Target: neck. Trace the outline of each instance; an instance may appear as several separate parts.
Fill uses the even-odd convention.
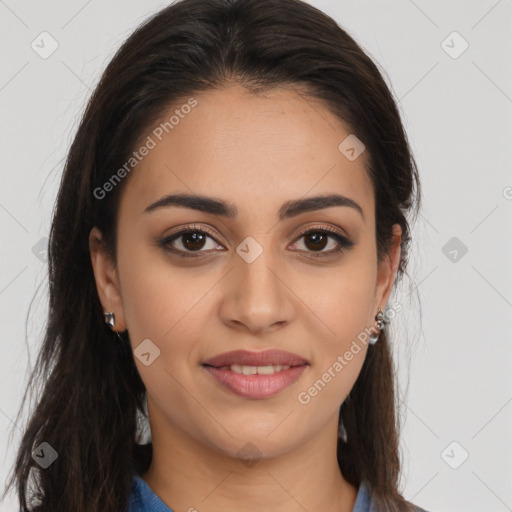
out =
[[[211,512],[230,510],[243,504],[243,510],[248,512],[275,511],[300,512],[316,510],[343,512],[352,512],[358,490],[343,478],[336,457],[336,448],[338,427],[336,416],[311,439],[278,455],[265,456],[252,444],[237,440],[236,446],[242,447],[230,456],[195,438],[175,425],[153,416],[151,424],[153,448],[153,458],[150,468],[141,476],[157,495],[173,510],[207,510]],[[265,446],[269,446],[267,437]]]

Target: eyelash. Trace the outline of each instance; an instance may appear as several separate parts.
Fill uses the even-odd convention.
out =
[[[191,225],[176,232],[160,241],[159,244],[164,250],[172,253],[180,257],[189,258],[202,257],[201,253],[208,252],[199,250],[198,252],[184,251],[169,247],[170,244],[184,235],[193,233],[197,233],[207,235],[213,239],[218,243],[214,234],[207,229],[199,226]],[[313,233],[318,233],[327,235],[335,239],[340,246],[340,248],[324,252],[316,253],[313,251],[305,251],[311,252],[311,256],[315,258],[320,258],[343,252],[353,247],[355,243],[331,229],[325,226],[321,228],[313,227],[300,232],[298,236],[297,241],[304,236]]]

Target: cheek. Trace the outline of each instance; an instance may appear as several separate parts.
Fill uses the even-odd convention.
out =
[[[202,284],[202,279],[197,276],[199,271],[175,267],[171,263],[159,249],[151,248],[137,248],[132,251],[126,251],[127,255],[119,261],[122,283],[123,304],[127,325],[134,343],[145,338],[153,339],[158,343],[164,343],[175,335],[175,332],[197,315],[195,306],[205,294],[209,287]]]
[[[334,350],[342,350],[355,337],[368,326],[369,321],[375,313],[372,313],[374,297],[376,272],[371,261],[366,261],[356,255],[337,269],[333,269],[330,273],[311,275],[304,275],[295,280],[294,290],[307,306],[305,310],[310,322],[309,328],[314,332],[314,322],[320,336],[319,341],[323,341],[323,348],[326,353],[330,353]]]
[[[330,329],[323,329],[324,335],[313,337],[314,341],[313,362],[309,376],[297,392],[296,397],[297,402],[305,414],[315,422],[314,418],[324,418],[327,411],[334,411],[341,405],[352,388],[359,375],[366,356],[368,334],[364,331],[367,326],[367,312],[372,304],[368,293],[364,294],[357,288],[357,293],[337,294],[337,300],[327,301],[323,304],[323,310],[318,308],[318,314]]]
[[[179,404],[180,414],[186,417],[187,405],[186,395],[183,391],[183,386],[190,387],[188,380],[188,372],[193,364],[197,366],[197,340],[201,338],[201,330],[207,314],[204,310],[205,300],[201,302],[211,285],[199,288],[200,278],[192,278],[180,269],[173,269],[168,265],[163,264],[155,257],[151,265],[148,259],[139,259],[135,257],[130,262],[130,270],[124,274],[125,278],[123,285],[123,302],[136,365],[139,373],[149,393],[163,410],[173,404]],[[151,363],[147,366],[139,354],[149,352]],[[148,346],[143,351],[142,346]]]
[[[153,253],[152,259],[134,253],[124,262],[123,301],[126,319],[138,371],[148,391],[163,408],[172,403],[181,404],[181,410],[186,410],[186,399],[183,395],[183,386],[191,388],[191,375],[199,368],[198,361],[202,358],[200,340],[205,338],[205,321],[213,315],[211,302],[207,296],[219,278],[209,273],[202,275],[199,269],[174,268],[163,258]],[[138,355],[150,351],[151,362],[147,367]],[[153,360],[153,351],[156,355]]]
[[[298,395],[298,403],[315,402],[310,409],[314,410],[322,403],[340,404],[348,393],[357,379],[366,355],[368,335],[367,329],[373,325],[368,319],[372,317],[375,283],[375,272],[371,262],[359,259],[331,274],[328,279],[316,280],[317,287],[313,288],[306,278],[303,282],[302,296],[309,294],[305,301],[310,306],[309,319],[309,328],[314,345],[312,370],[307,383],[308,388],[302,387],[300,391],[305,393],[303,402]]]

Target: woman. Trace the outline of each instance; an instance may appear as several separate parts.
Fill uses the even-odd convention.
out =
[[[410,239],[409,213],[416,213],[421,199],[417,171],[394,100],[375,64],[346,32],[324,13],[299,0],[181,0],[164,9],[140,26],[113,57],[91,98],[69,152],[54,213],[49,246],[50,308],[45,338],[30,384],[42,376],[45,386],[21,443],[13,474],[22,510],[81,512],[232,510],[422,511],[403,498],[398,489],[399,439],[392,358],[385,326],[402,306],[389,301],[392,289],[405,270]],[[144,419],[151,425],[151,442],[144,442]]]

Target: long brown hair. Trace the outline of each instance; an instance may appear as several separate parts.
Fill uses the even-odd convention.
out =
[[[44,512],[118,512],[127,508],[134,471],[145,473],[152,459],[152,444],[141,444],[141,420],[144,416],[145,387],[137,371],[129,343],[120,343],[105,325],[93,275],[88,242],[91,227],[98,226],[115,261],[116,226],[119,195],[127,180],[123,180],[101,200],[94,194],[128,158],[147,129],[171,106],[183,98],[236,81],[255,93],[282,85],[292,86],[325,103],[365,145],[369,156],[367,171],[373,184],[376,209],[376,243],[379,262],[390,246],[393,223],[402,227],[401,256],[397,277],[398,282],[406,267],[411,234],[406,214],[419,212],[420,192],[417,170],[395,101],[375,63],[332,18],[302,0],[181,0],[152,15],[128,38],[109,63],[89,101],[68,154],[55,207],[49,239],[49,311],[43,341],[25,391],[19,417],[28,394],[40,381],[42,389],[23,435],[7,491],[15,480],[21,510]],[[338,441],[338,463],[345,478],[356,486],[365,480],[380,511],[408,511],[410,504],[399,494],[399,423],[393,363],[385,327],[376,345],[370,345],[360,375],[339,412],[347,432],[347,442]],[[43,470],[31,455],[43,443],[47,443],[59,453],[55,463]]]

